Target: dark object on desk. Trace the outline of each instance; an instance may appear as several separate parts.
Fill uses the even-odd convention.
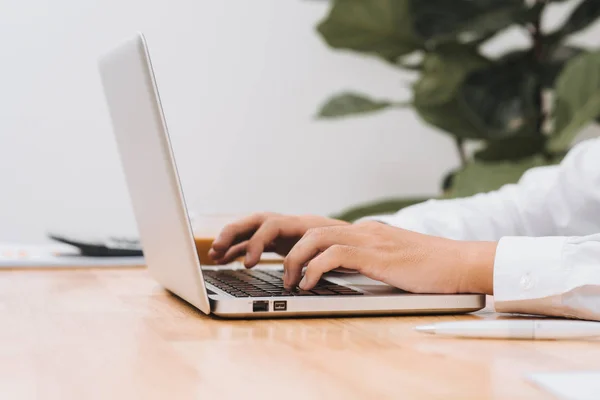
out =
[[[136,257],[143,256],[143,252],[139,240],[119,237],[108,237],[104,239],[98,239],[76,238],[63,235],[49,233],[47,236],[53,240],[73,246],[79,249],[82,256],[99,257]]]

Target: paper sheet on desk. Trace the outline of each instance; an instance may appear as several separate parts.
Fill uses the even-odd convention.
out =
[[[140,266],[145,265],[143,257],[85,257],[78,254],[78,250],[70,246],[58,244],[48,245],[29,245],[0,243],[0,268],[17,267],[29,268],[34,267],[102,267],[125,266]]]
[[[529,376],[530,380],[543,389],[560,399],[567,400],[596,400],[600,398],[600,370],[598,371],[576,371],[543,373],[536,373]]]

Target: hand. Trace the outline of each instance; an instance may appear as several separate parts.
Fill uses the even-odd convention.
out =
[[[314,287],[324,273],[340,267],[357,271],[366,276],[413,293],[482,293],[493,294],[493,265],[497,243],[492,242],[466,242],[425,235],[393,227],[376,222],[365,222],[354,225],[331,226],[309,229],[288,254],[284,261],[285,270],[284,281],[286,287],[294,287],[299,283],[300,289],[309,290]],[[301,280],[302,270],[306,264],[306,272]]]
[[[226,226],[214,241],[208,255],[218,264],[226,264],[245,254],[245,266],[249,268],[254,266],[258,263],[263,252],[274,252],[285,257],[289,252],[308,230],[323,227],[349,225],[346,222],[319,216],[288,216],[272,213],[262,213],[249,216]]]

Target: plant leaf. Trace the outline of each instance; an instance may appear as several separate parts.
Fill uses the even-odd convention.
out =
[[[600,1],[596,0],[583,0],[573,11],[567,19],[564,25],[559,30],[559,35],[563,37],[575,33],[588,27],[596,21],[600,16]]]
[[[465,112],[457,100],[457,94],[461,84],[469,72],[488,65],[489,61],[479,55],[474,48],[457,44],[438,48],[435,52],[427,53],[424,61],[422,74],[413,87],[414,95],[414,106],[417,112],[424,121],[458,137],[465,138],[480,138],[485,137],[485,132],[480,131],[465,116]]]
[[[507,58],[495,63],[486,68],[477,70],[470,73],[460,88],[459,99],[466,110],[469,110],[465,114],[475,126],[486,133],[485,137],[498,140],[521,135],[530,136],[535,135],[538,116],[537,105],[537,75],[528,59],[528,52],[521,55]]]
[[[422,48],[422,44],[412,32],[408,7],[408,0],[335,0],[327,17],[318,25],[317,29],[327,43],[333,48],[346,49],[367,53],[375,54],[387,60],[393,61],[398,57]]]
[[[411,22],[416,34],[426,42],[435,44],[452,41],[469,42],[477,41],[507,27],[516,23],[519,15],[526,13],[528,9],[523,0],[487,0],[483,1],[461,0],[410,0]]]
[[[401,68],[414,71],[421,71],[423,68],[423,61],[425,56],[423,52],[416,52],[400,57],[395,60],[395,65]]]
[[[335,118],[347,116],[355,114],[362,114],[381,110],[398,104],[385,100],[374,100],[360,94],[350,92],[346,92],[335,95],[326,102],[322,107],[318,115],[319,118]]]
[[[498,189],[507,184],[516,183],[527,170],[534,167],[542,166],[557,163],[546,161],[541,155],[528,158],[515,162],[498,162],[494,163],[484,162],[473,162],[455,173],[452,188],[449,193],[449,197],[467,197],[479,193],[489,192]]]
[[[548,144],[548,150],[555,152],[566,151],[580,130],[590,123],[600,115],[600,50],[592,53],[584,53],[571,60],[563,70],[556,83],[556,104],[554,114],[554,132]]]
[[[422,105],[433,105],[445,103],[453,99],[465,78],[471,71],[477,70],[489,65],[489,61],[477,53],[477,50],[469,47],[458,44],[454,44],[441,47],[432,52],[427,53],[423,62],[423,70],[419,80],[415,83],[414,87],[415,103]]]
[[[542,85],[546,88],[554,88],[557,78],[562,70],[569,61],[584,52],[585,50],[577,47],[562,45],[560,46],[554,46],[544,58],[545,62],[542,68]]]
[[[485,147],[474,154],[475,160],[493,162],[508,160],[513,161],[518,160],[538,154],[542,152],[545,146],[546,141],[546,137],[542,135],[537,135],[533,136],[528,136],[516,137],[500,140],[491,140],[486,142]]]
[[[424,121],[433,126],[438,128],[445,133],[448,133],[456,137],[466,139],[480,139],[485,137],[485,132],[480,131],[477,127],[472,125],[464,115],[464,108],[463,110],[455,99],[447,103],[436,105],[420,105],[414,104],[416,110],[418,114]]]

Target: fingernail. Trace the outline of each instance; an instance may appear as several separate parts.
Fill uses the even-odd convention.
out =
[[[247,254],[246,255],[244,259],[244,264],[247,268],[250,263],[250,259],[251,257],[249,253]]]
[[[301,289],[306,290],[305,287],[307,283],[307,280],[305,275],[300,282],[299,285],[299,286]]]

